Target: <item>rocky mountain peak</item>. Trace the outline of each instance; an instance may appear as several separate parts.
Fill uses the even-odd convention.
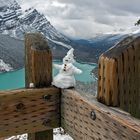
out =
[[[43,33],[51,43],[56,44],[57,42],[60,46],[60,42],[62,42],[61,45],[62,47],[64,43],[65,44],[69,44],[70,42],[70,41],[67,37],[56,30],[47,19],[44,15],[38,12],[36,8],[35,10],[33,7],[28,9],[23,12],[19,4],[14,0],[8,0],[8,2],[3,1],[5,0],[1,0],[0,1],[2,1],[2,5],[0,2],[0,33],[5,34],[7,34],[11,36],[19,39],[23,39],[25,31],[26,32],[35,32],[37,31]]]

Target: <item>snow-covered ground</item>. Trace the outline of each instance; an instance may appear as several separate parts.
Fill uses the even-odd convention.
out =
[[[68,134],[64,134],[64,132],[62,128],[56,128],[58,129],[54,129],[54,133],[53,138],[55,140],[73,140]],[[28,135],[26,134],[22,134],[24,135],[19,135],[10,137],[5,139],[6,140],[27,140]]]
[[[50,38],[46,36],[47,39],[56,44],[60,45],[69,49],[73,48],[72,47],[72,46],[69,45],[62,42],[53,40]]]
[[[0,59],[0,72],[7,72],[12,70],[13,69],[10,65],[5,63],[4,61]]]

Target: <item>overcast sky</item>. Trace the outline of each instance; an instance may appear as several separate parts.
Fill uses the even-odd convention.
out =
[[[136,21],[140,18],[140,0],[17,0],[20,4],[21,6],[24,10],[30,7],[35,7],[39,12],[44,13],[47,18],[55,28],[64,33],[70,36],[75,37],[89,38],[94,36],[95,34],[116,31],[126,29],[132,27]]]

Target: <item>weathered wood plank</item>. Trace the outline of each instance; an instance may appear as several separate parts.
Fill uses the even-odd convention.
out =
[[[50,87],[50,88],[30,89],[24,89],[5,91],[0,91],[0,137],[9,136],[18,134],[29,133],[39,131],[49,130],[60,126],[60,90],[56,88]]]
[[[128,85],[128,87],[127,87],[129,91],[129,99],[128,97],[129,101],[128,100],[129,104],[129,109],[128,107],[129,110],[128,111],[132,113],[134,110],[133,106],[132,106],[134,94],[134,89],[135,85],[130,83],[134,83],[135,82],[135,78],[133,74],[133,68],[131,68],[135,66],[133,65],[135,65],[133,61],[133,56],[134,58],[135,54],[133,47],[131,46],[128,50],[129,61],[128,72],[129,72],[128,77],[128,82],[129,80]]]
[[[110,60],[106,57],[104,60],[104,65],[103,63],[104,67],[104,75],[106,75],[106,77],[103,77],[103,84],[104,82],[103,88],[104,92],[103,90],[105,97],[104,95],[105,101],[105,103],[108,105],[110,105],[111,96],[110,95]]]
[[[52,79],[52,55],[50,51],[50,50],[45,51],[47,50],[42,51],[44,50],[39,51],[41,50],[36,50],[33,48],[31,48],[31,52],[32,58],[31,56],[32,67],[31,65],[32,70],[31,75],[32,73],[32,82],[35,84],[33,85],[37,88],[40,87],[46,87],[50,85],[51,85]]]
[[[119,99],[118,94],[118,89],[117,82],[118,78],[117,80],[118,73],[116,71],[117,67],[117,63],[116,60],[111,58],[105,57],[102,55],[101,54],[99,61],[100,69],[99,67],[99,72],[98,89],[98,95],[97,97],[99,101],[107,105],[111,105],[116,106],[120,103],[117,102],[119,102],[118,97]]]
[[[117,64],[118,66],[116,59],[110,59],[109,68],[110,66],[110,80],[109,78],[110,84],[110,90],[111,102],[110,100],[111,104],[111,105],[116,106],[119,104],[119,100],[118,85],[118,69]]]
[[[64,90],[62,91],[61,102],[61,124],[68,134],[69,134],[76,140],[105,140],[139,140],[140,138],[140,122],[139,120],[132,117],[127,113],[115,108],[108,107],[100,103],[95,99],[90,101],[85,98],[80,96],[76,91],[72,90]],[[94,111],[96,115],[96,117],[94,121],[91,117],[91,112]]]
[[[25,82],[26,88],[28,88],[30,83],[34,83],[35,87],[46,87],[51,85],[52,77],[52,54],[50,49],[48,46],[47,40],[44,37],[44,36],[38,33],[30,33],[25,35]]]
[[[121,88],[119,96],[120,94],[119,100],[120,98],[120,107],[124,110],[129,112],[134,116],[140,118],[140,86],[139,69],[140,51],[140,38],[136,38],[134,41],[129,44],[128,44],[127,48],[122,54],[121,59],[121,63],[118,63],[119,69],[119,73],[121,74],[119,77],[120,84],[119,88]],[[119,57],[118,61],[119,60],[118,62],[120,62]],[[122,67],[122,69],[119,68]]]
[[[52,54],[50,49],[48,45],[48,43],[46,39],[42,34],[38,33],[31,33],[25,35],[25,82],[26,88],[28,88],[30,83],[34,83],[34,87],[38,88],[42,87],[46,87],[51,85],[52,79]],[[48,138],[48,136],[46,139],[46,135],[46,133],[50,133],[51,134],[47,134],[48,135],[50,136],[53,132],[53,130],[49,131],[47,132],[48,131],[41,132],[38,134],[29,134],[28,139],[31,140],[38,140],[40,135],[40,139],[45,139],[52,140],[52,137]],[[41,135],[42,133],[42,137]]]
[[[128,37],[101,55],[99,61],[99,71],[98,88],[98,92],[97,97],[98,101],[99,101],[107,105],[114,106],[118,106],[122,108],[124,110],[129,112],[135,116],[136,117],[140,118],[140,37],[135,38],[131,37]]]
[[[133,100],[135,103],[132,108],[134,108],[132,109],[136,111],[132,113],[134,116],[140,118],[140,40],[137,41],[133,43],[135,44],[133,44],[134,46],[135,57],[133,57],[134,65],[134,69],[133,67],[134,71],[134,76],[135,78],[134,80],[135,84],[134,82],[135,87],[134,89]]]
[[[97,97],[98,95],[98,100],[104,102],[105,102],[105,98],[103,94],[104,90],[104,79],[102,75],[104,75],[104,57],[103,59],[102,54],[99,58],[99,62],[98,63],[99,67],[98,74],[99,74],[98,78],[99,76],[98,81],[98,94]]]

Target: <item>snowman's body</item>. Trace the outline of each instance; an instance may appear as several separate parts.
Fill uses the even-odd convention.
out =
[[[82,73],[82,71],[74,66],[72,63],[74,62],[73,55],[70,54],[72,53],[68,53],[72,51],[73,52],[73,48],[72,50],[71,49],[63,59],[63,64],[61,65],[54,64],[54,67],[57,69],[59,69],[59,74],[55,76],[53,80],[52,85],[56,85],[54,86],[61,88],[66,88],[73,87],[77,84],[76,83],[75,79],[74,74],[78,74]]]

